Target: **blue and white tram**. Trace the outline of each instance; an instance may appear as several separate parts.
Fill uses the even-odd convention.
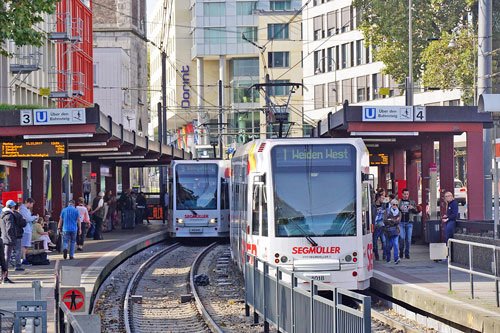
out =
[[[170,237],[178,238],[185,237],[229,237],[229,161],[217,160],[184,160],[182,161],[173,161],[169,170],[169,200],[167,222],[167,226]]]
[[[370,185],[367,176],[369,172],[369,155],[362,139],[278,139],[256,140],[238,148],[231,162],[232,174],[231,228],[230,235],[233,258],[242,269],[246,251],[263,260],[302,274],[309,278],[347,289],[361,290],[369,287],[373,266],[372,236],[370,219],[371,211]]]

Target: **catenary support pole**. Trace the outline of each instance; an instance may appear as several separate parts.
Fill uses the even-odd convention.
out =
[[[223,108],[223,87],[222,80],[219,80],[218,84],[219,90],[219,105],[218,126],[218,132],[219,152],[219,158],[223,159],[223,142],[222,138]]]

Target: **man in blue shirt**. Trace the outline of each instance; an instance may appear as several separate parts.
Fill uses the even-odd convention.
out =
[[[81,226],[80,215],[78,211],[74,206],[75,204],[74,200],[70,200],[67,207],[62,210],[59,221],[58,228],[59,232],[63,231],[63,255],[64,259],[67,259],[68,249],[68,244],[70,241],[70,259],[74,259],[74,254],[76,242],[76,236],[81,234]]]

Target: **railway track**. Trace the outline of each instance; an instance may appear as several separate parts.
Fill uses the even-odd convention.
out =
[[[126,332],[222,332],[205,308],[198,295],[194,286],[194,276],[203,256],[210,251],[217,244],[214,243],[206,247],[192,246],[184,246],[176,243],[155,254],[145,262],[141,266],[135,273],[128,285],[124,298],[123,315]],[[193,292],[195,302],[191,302],[191,292]]]

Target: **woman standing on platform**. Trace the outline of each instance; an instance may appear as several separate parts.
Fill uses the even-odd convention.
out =
[[[400,234],[399,224],[401,220],[401,214],[398,207],[400,203],[395,199],[391,199],[389,208],[385,211],[384,222],[385,226],[386,242],[386,247],[385,251],[387,264],[390,262],[392,248],[394,248],[394,264],[399,264],[400,260],[399,256],[398,243],[399,234]]]
[[[459,216],[458,203],[454,199],[454,195],[450,192],[445,192],[445,200],[447,204],[446,215],[443,216],[442,221],[446,223],[444,230],[446,239],[446,243],[448,243],[448,239],[453,238],[456,225],[456,220]]]

